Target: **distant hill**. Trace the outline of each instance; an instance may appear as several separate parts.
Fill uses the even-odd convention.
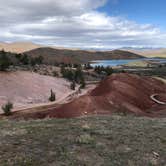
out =
[[[143,56],[127,51],[118,50],[108,51],[92,51],[78,50],[60,49],[56,49],[48,47],[41,47],[43,48],[38,48],[24,53],[27,53],[25,54],[35,57],[41,56],[44,58],[44,62],[49,63],[61,62],[68,63],[86,63],[90,61],[97,60],[101,60],[120,59],[130,59],[143,58]]]
[[[13,43],[0,43],[0,50],[4,49],[5,51],[10,52],[17,53],[21,53],[27,51],[31,51],[29,50],[35,49],[43,46],[41,45],[36,44],[29,42],[15,42]]]
[[[157,57],[166,58],[166,48],[161,48],[163,49],[159,49],[147,50],[139,52],[137,52],[144,56],[149,57]]]
[[[166,48],[133,48],[127,47],[129,48],[122,48],[121,50],[129,51],[133,52],[137,54],[139,54],[143,56],[151,58],[152,57],[157,57],[166,58]]]

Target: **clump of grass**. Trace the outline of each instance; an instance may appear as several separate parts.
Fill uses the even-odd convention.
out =
[[[82,124],[82,128],[85,132],[86,131],[90,130],[90,126],[88,124],[84,124],[83,126]]]
[[[79,136],[76,138],[76,143],[81,144],[90,144],[94,143],[94,139],[95,138],[91,137],[92,136],[88,134],[84,134]]]
[[[2,105],[2,109],[5,115],[7,116],[11,115],[11,111],[13,108],[13,103],[12,103],[8,101],[8,103],[6,103],[3,107]]]

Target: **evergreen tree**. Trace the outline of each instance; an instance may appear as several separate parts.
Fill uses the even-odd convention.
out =
[[[7,55],[6,54],[6,53],[3,49],[0,53],[0,69],[1,71],[5,71],[11,64],[11,62]]]
[[[25,53],[23,56],[22,54],[21,60],[20,60],[22,64],[27,65],[29,64],[29,59],[27,55]]]
[[[8,116],[11,114],[11,109],[13,108],[13,104],[10,102],[9,101],[6,105],[2,106],[2,110],[3,110],[5,115]]]
[[[52,102],[56,100],[56,96],[52,89],[51,90],[51,94],[49,98],[49,101]]]
[[[84,78],[82,78],[80,82],[80,88],[83,89],[85,88],[86,84]]]

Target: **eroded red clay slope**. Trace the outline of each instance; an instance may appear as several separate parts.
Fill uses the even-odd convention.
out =
[[[162,117],[166,117],[166,105],[160,105],[151,100],[150,95],[157,94],[161,95],[162,100],[166,100],[166,85],[162,82],[158,80],[148,77],[141,77],[136,75],[126,74],[114,74],[101,82],[97,87],[88,94],[81,97],[67,104],[65,104],[55,109],[29,115],[32,118],[38,118],[51,117],[64,118],[75,117],[94,114],[111,114],[114,112],[132,113],[139,116]]]

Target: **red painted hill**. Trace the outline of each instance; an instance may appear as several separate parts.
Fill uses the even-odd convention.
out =
[[[143,77],[135,75],[130,74],[126,74],[114,74],[104,80],[93,90],[86,95],[76,99],[69,103],[62,105],[57,108],[41,112],[38,112],[31,114],[26,115],[26,118],[41,118],[50,117],[65,118],[76,117],[94,114],[111,114],[115,112],[122,113],[130,113],[134,114],[138,116],[161,117],[166,117],[166,105],[161,105],[157,103],[151,99],[151,95],[158,94],[158,98],[163,100],[161,101],[166,101],[166,84],[160,81],[150,77]]]

